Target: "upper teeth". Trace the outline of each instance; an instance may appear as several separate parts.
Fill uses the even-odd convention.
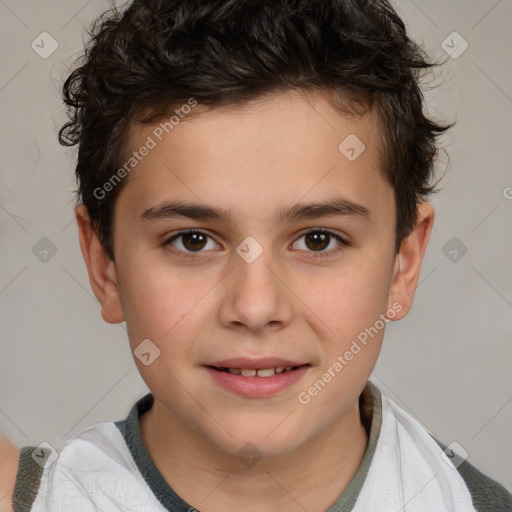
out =
[[[288,367],[282,367],[263,369],[242,369],[228,368],[227,371],[232,374],[239,375],[246,377],[253,377],[257,375],[260,377],[268,377],[272,376],[276,374],[282,373],[285,371],[289,371],[294,367],[290,366]]]

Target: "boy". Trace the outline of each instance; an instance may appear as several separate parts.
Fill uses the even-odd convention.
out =
[[[81,246],[93,291],[100,302],[105,322],[125,322],[135,363],[151,392],[135,404],[126,420],[92,426],[57,448],[22,447],[13,502],[15,510],[50,511],[300,511],[512,511],[512,495],[434,438],[368,381],[378,356],[386,323],[409,313],[434,218],[428,197],[438,135],[449,129],[425,117],[417,71],[432,66],[406,33],[404,24],[385,0],[260,0],[185,1],[135,0],[123,14],[105,15],[97,25],[81,66],[68,77],[63,93],[72,118],[59,133],[62,144],[79,144],[77,175],[81,204],[75,209]]]

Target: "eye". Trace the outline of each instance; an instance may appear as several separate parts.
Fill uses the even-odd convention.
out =
[[[204,249],[215,249],[218,245],[211,239],[210,235],[204,232],[196,230],[189,231],[183,231],[173,236],[165,242],[165,245],[170,245],[178,250],[174,251],[178,256],[187,257],[187,253],[195,253],[200,252]],[[209,243],[211,247],[207,247]],[[208,242],[209,238],[211,242]]]
[[[296,242],[295,245],[297,249],[320,254],[314,254],[314,257],[322,257],[339,251],[344,249],[344,247],[349,245],[342,237],[330,231],[318,229],[314,229],[302,234],[298,240],[304,239],[303,242]],[[326,251],[330,246],[332,250]]]

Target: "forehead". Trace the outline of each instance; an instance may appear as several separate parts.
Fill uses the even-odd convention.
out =
[[[375,109],[367,110],[363,116],[336,110],[327,98],[327,91],[286,90],[267,94],[245,102],[215,107],[211,108],[201,104],[190,107],[191,98],[181,106],[175,104],[174,111],[150,125],[131,124],[130,139],[132,149],[142,144],[147,136],[151,136],[158,145],[172,144],[185,146],[191,137],[202,141],[202,154],[215,147],[215,156],[221,157],[221,150],[225,149],[234,153],[237,146],[246,151],[251,144],[262,147],[276,142],[276,134],[281,135],[280,143],[289,142],[279,148],[284,156],[289,148],[297,155],[305,152],[306,148],[300,147],[297,143],[307,138],[312,149],[338,149],[339,138],[351,133],[364,140],[364,146],[377,149],[375,156],[380,158],[381,152],[379,120]],[[218,144],[220,140],[229,138],[233,144]]]
[[[375,112],[370,111],[363,116],[349,117],[340,115],[321,93],[304,95],[291,90],[283,93],[265,96],[244,104],[208,109],[200,105],[185,110],[171,122],[169,117],[149,125],[133,125],[130,131],[130,149],[134,152],[148,144],[152,148],[130,173],[125,189],[122,193],[139,212],[167,199],[171,196],[179,196],[229,209],[245,205],[247,214],[265,206],[296,203],[306,195],[312,200],[333,191],[369,201],[384,193],[389,195],[390,188],[383,176],[381,163],[380,136]]]

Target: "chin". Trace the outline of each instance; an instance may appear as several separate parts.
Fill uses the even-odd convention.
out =
[[[274,423],[273,428],[253,428],[248,431],[241,428],[232,428],[228,430],[236,434],[232,437],[225,433],[221,438],[208,436],[209,440],[214,444],[225,454],[239,458],[243,464],[246,458],[252,458],[257,459],[283,456],[299,448],[307,440],[297,437],[289,427],[278,432]]]

